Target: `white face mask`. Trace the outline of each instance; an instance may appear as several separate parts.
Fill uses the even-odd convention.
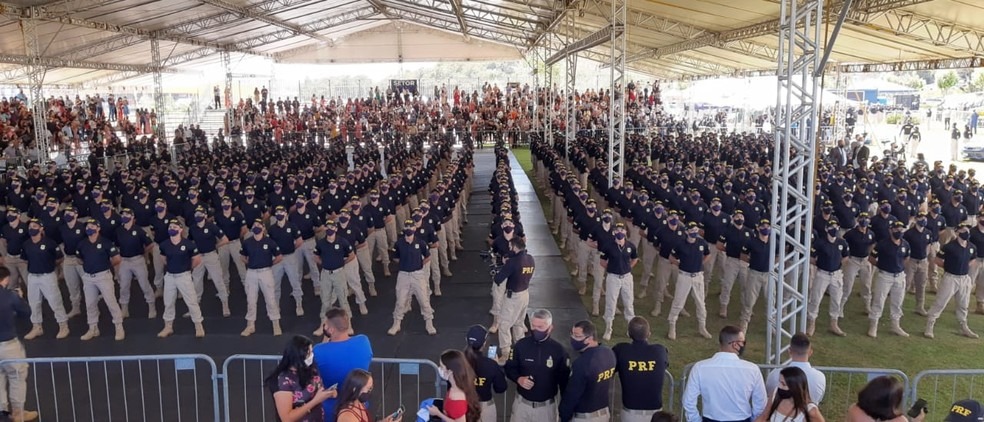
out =
[[[449,380],[451,376],[451,374],[449,370],[441,368],[439,368],[439,375],[441,379],[445,380]]]
[[[309,354],[305,361],[304,360],[305,365],[309,367],[313,365],[314,359],[314,358],[313,354]]]

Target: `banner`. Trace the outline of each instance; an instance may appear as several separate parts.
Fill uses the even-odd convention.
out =
[[[391,88],[393,92],[398,93],[402,92],[404,90],[413,94],[414,95],[418,95],[417,84],[418,80],[400,80],[393,79],[391,82]]]

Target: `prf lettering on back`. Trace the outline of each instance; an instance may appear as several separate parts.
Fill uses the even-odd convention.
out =
[[[655,367],[656,361],[649,360],[651,361],[629,361],[628,366],[628,371],[655,371],[656,369]]]
[[[529,275],[533,274],[534,270],[534,267],[530,266],[526,267],[522,267],[522,274],[525,275]]]
[[[599,373],[598,377],[597,382],[601,382],[609,379],[612,378],[615,372],[615,368],[612,368]]]
[[[476,377],[475,382],[475,386],[479,387],[484,386],[484,385],[486,382],[486,378],[484,377]]]

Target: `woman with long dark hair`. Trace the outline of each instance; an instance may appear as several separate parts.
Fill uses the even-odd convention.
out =
[[[824,418],[816,405],[812,401],[810,397],[806,374],[799,367],[788,367],[780,370],[779,385],[766,407],[768,410],[757,418],[755,422],[824,422]]]
[[[443,401],[443,410],[433,406],[428,407],[430,414],[439,417],[444,422],[479,422],[481,415],[480,402],[475,387],[475,373],[462,352],[455,350],[450,350],[443,352],[440,358],[439,374],[441,378],[449,382],[450,386]]]
[[[339,392],[334,411],[336,422],[373,422],[367,407],[367,403],[374,388],[373,379],[370,373],[362,369],[353,369],[346,377]],[[383,422],[398,422],[402,419],[402,415],[395,419],[390,416],[384,417]]]
[[[277,419],[283,422],[320,422],[324,420],[324,411],[321,405],[323,401],[336,395],[336,390],[324,388],[316,366],[313,361],[313,342],[305,336],[294,336],[285,348],[282,358],[276,368],[265,380],[266,385],[273,395]]]
[[[903,383],[893,376],[881,376],[871,380],[858,394],[857,402],[848,409],[846,422],[908,422],[909,420],[903,412],[902,407],[905,392]],[[917,417],[912,418],[912,422],[923,422],[926,413],[922,412]]]

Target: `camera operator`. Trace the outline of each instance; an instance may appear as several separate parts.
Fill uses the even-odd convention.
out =
[[[535,265],[533,257],[527,253],[525,241],[515,236],[510,242],[511,257],[507,258],[503,266],[493,279],[497,285],[505,282],[505,297],[502,301],[499,313],[499,342],[502,358],[508,358],[514,339],[522,338],[525,333],[524,319],[529,301],[528,289],[530,281],[533,276]]]
[[[2,309],[0,320],[0,360],[7,359],[26,359],[25,349],[17,336],[15,325],[15,319],[28,319],[31,314],[31,309],[23,298],[23,293],[18,289],[10,289],[10,271],[4,267],[0,267],[0,309]],[[26,401],[27,387],[28,363],[8,363],[0,367],[0,376],[2,380],[0,384],[0,412],[7,413],[16,421],[27,421],[37,419],[38,415],[37,411],[25,411],[24,406]]]

